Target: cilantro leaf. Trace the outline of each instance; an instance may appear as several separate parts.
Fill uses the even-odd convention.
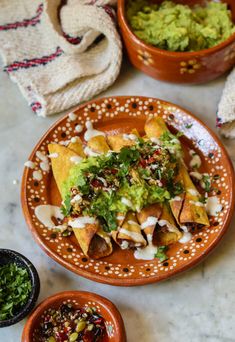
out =
[[[123,147],[120,152],[119,157],[119,161],[125,165],[129,165],[136,161],[140,158],[140,154],[136,147],[128,148],[130,147]]]
[[[168,250],[168,246],[161,246],[159,247],[158,247],[156,255],[155,253],[155,258],[157,258],[161,261],[159,262],[162,262],[168,259],[168,257],[165,252]]]
[[[100,192],[98,196],[93,200],[91,204],[90,209],[87,210],[90,215],[94,215],[98,217],[102,226],[105,231],[109,231],[116,230],[117,228],[116,211],[111,211],[110,208],[112,202],[115,195],[116,194],[110,194],[106,192]]]
[[[211,183],[210,176],[207,174],[203,174],[202,178],[202,182],[204,189],[206,192],[210,192],[211,190]]]
[[[67,195],[66,196],[64,201],[63,202],[63,206],[62,204],[61,211],[62,213],[65,217],[69,215],[71,210],[71,198],[69,194]]]
[[[32,288],[32,284],[28,273],[26,269],[20,267],[14,263],[10,263],[2,266],[0,266],[0,321],[5,320],[14,316],[15,312],[21,308],[26,303]]]

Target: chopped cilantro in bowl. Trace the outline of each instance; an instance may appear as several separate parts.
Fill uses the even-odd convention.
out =
[[[17,310],[18,310],[25,305],[28,299],[30,293],[32,289],[32,284],[27,270],[21,267],[14,263],[10,263],[0,267],[0,321],[13,317]]]
[[[4,327],[12,325],[23,319],[34,307],[38,298],[40,287],[40,280],[37,271],[31,262],[26,257],[15,251],[7,249],[0,249],[0,327]]]

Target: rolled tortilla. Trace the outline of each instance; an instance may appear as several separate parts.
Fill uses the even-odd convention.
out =
[[[146,235],[146,236],[150,235],[152,236],[154,232],[156,225],[158,221],[161,216],[162,210],[162,208],[160,204],[153,204],[145,207],[138,213],[137,214],[137,218],[140,224],[142,230]]]
[[[132,146],[136,144],[137,139],[139,136],[138,130],[134,129],[131,132],[131,134],[119,134],[111,136],[108,136],[107,139],[108,143],[113,151],[118,152],[124,147]]]
[[[167,203],[162,205],[162,213],[160,219],[157,224],[156,234],[156,238],[158,245],[163,246],[164,246],[176,243],[182,236],[182,234],[177,227],[169,207]]]
[[[154,117],[147,120],[145,124],[144,129],[148,138],[155,138],[159,139],[162,134],[166,131],[168,131],[168,129],[164,120],[159,116],[155,117]]]
[[[107,153],[108,153],[110,149],[108,143],[107,145],[106,138],[103,136],[99,135],[99,136],[92,137],[88,142],[87,144],[89,148],[93,151],[97,153],[102,153],[100,154]]]
[[[141,228],[139,224],[138,223],[136,216],[134,212],[128,212],[121,227],[119,227],[117,233],[116,237],[116,241],[120,246],[122,249],[126,249],[136,247],[142,247],[146,246],[146,241],[143,236],[141,232]]]
[[[76,153],[68,148],[58,144],[49,144],[48,147],[49,152],[51,156],[54,155],[51,158],[51,162],[53,174],[55,180],[60,193],[63,199],[64,199],[63,192],[63,183],[65,182],[69,175],[70,169],[75,165],[75,161],[81,159],[81,157]]]
[[[71,150],[75,152],[78,156],[85,158],[86,156],[83,149],[83,145],[81,139],[79,137],[75,137],[74,141],[71,141],[67,147]]]
[[[112,252],[112,246],[110,238],[100,227],[98,221],[91,217],[80,217],[73,219],[71,218],[69,221],[69,225],[72,227],[77,240],[84,254],[88,257],[92,258],[97,259],[110,255]]]
[[[118,227],[121,227],[125,219],[126,215],[127,214],[124,214],[120,212],[119,212],[116,217],[117,221]],[[111,235],[115,242],[118,244],[117,238],[118,230],[117,228],[117,230],[113,230],[111,233]]]
[[[181,194],[175,198],[170,201],[170,206],[174,216],[178,224],[182,225],[198,227],[198,225],[208,226],[209,222],[207,214],[204,205],[199,201],[200,195],[197,190],[191,179],[185,166],[183,162],[180,164],[180,168],[178,178],[183,184],[185,190],[185,194]],[[159,138],[165,131],[169,131],[164,121],[161,117],[155,117],[148,120],[145,125],[145,132],[149,138]]]
[[[110,238],[101,228],[96,220],[91,218],[88,221],[91,223],[83,222],[82,228],[75,227],[77,225],[72,223],[77,219],[68,218],[71,226],[72,226],[73,231],[82,250],[85,255],[89,257],[97,259],[108,255],[112,253],[112,246]],[[63,183],[67,178],[69,174],[70,170],[74,165],[74,159],[76,162],[77,158],[82,158],[77,154],[68,148],[58,144],[50,144],[48,147],[50,154],[54,154],[53,158],[51,158],[52,168],[53,174],[59,190],[62,196]]]
[[[181,211],[178,220],[181,224],[185,225],[189,228],[191,226],[198,227],[198,225],[208,226],[210,225],[209,221],[204,204],[200,200],[200,195],[192,181],[185,166],[182,164],[180,168],[180,172],[183,182],[185,190],[186,191]]]

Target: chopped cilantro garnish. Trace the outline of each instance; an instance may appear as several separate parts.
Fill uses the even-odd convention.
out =
[[[186,123],[185,128],[189,129],[193,126],[192,122],[191,124],[187,124]]]
[[[88,214],[97,216],[99,218],[104,230],[107,231],[116,230],[117,228],[116,211],[112,211],[110,210],[111,204],[115,195],[114,193],[110,194],[105,192],[100,192],[100,193],[96,198],[91,204],[90,209],[87,210]]]
[[[160,140],[161,142],[163,147],[167,149],[173,154],[174,154],[178,157],[180,157],[182,154],[182,149],[179,139],[178,141],[178,137],[182,136],[183,133],[179,132],[175,135],[168,131],[166,131],[161,135]]]
[[[176,196],[184,192],[184,188],[182,183],[180,182],[176,182],[175,184],[174,182],[173,188],[171,194],[172,192],[173,196]]]
[[[155,253],[155,258],[157,258],[161,261],[159,262],[162,262],[168,259],[168,257],[165,252],[168,250],[168,246],[161,246],[159,247],[158,247],[156,255]]]
[[[203,174],[202,178],[202,182],[204,186],[204,188],[206,192],[210,192],[211,188],[211,183],[210,176],[206,174]]]
[[[178,131],[176,135],[177,138],[179,138],[184,135],[184,133],[180,131]]]
[[[181,146],[179,141],[176,136],[169,132],[165,132],[161,137],[162,141],[160,145],[149,140],[145,142],[141,137],[134,146],[123,147],[119,153],[113,152],[95,157],[88,157],[71,169],[70,175],[64,184],[63,192],[64,204],[62,210],[65,217],[71,214],[82,215],[90,215],[98,218],[104,230],[109,231],[117,229],[117,216],[120,211],[123,215],[129,210],[138,211],[148,204],[161,203],[182,192],[182,185],[174,182],[175,177],[178,171],[178,160],[181,153]],[[78,206],[75,204],[71,206],[71,200],[74,196],[72,192],[73,187],[82,199]]]
[[[129,148],[127,147],[123,147],[121,150],[118,158],[120,163],[122,163],[127,166],[128,166],[135,162],[140,158],[140,154],[138,150],[134,147]]]
[[[61,211],[64,216],[68,216],[70,214],[71,208],[71,199],[70,195],[66,195],[66,197],[61,208]]]
[[[19,309],[25,305],[27,301],[32,288],[31,281],[27,270],[23,268],[18,266],[14,263],[10,263],[2,266],[0,266],[0,320],[5,320],[14,316],[18,309]]]
[[[204,204],[206,204],[207,200],[206,197],[202,196],[199,198],[199,201]]]

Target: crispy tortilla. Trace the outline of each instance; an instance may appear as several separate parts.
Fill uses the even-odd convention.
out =
[[[157,225],[158,227],[156,230],[156,237],[158,245],[163,246],[164,246],[176,243],[182,236],[182,234],[177,227],[169,207],[167,204],[163,204],[162,207],[162,213],[159,221]]]
[[[78,156],[85,158],[86,156],[83,149],[83,145],[81,139],[78,137],[76,137],[76,141],[74,142],[70,142],[68,146],[67,147],[71,150],[75,152]]]
[[[70,169],[75,165],[73,161],[70,159],[73,157],[79,157],[75,152],[64,146],[57,144],[49,144],[48,147],[49,153],[52,154],[59,155],[56,157],[51,158],[51,162],[53,174],[55,180],[60,193],[63,199],[63,183],[65,182],[69,175]]]
[[[111,254],[113,250],[113,248],[111,240],[107,233],[100,227],[99,229],[93,238],[89,247],[88,254],[89,257],[96,259],[102,258]]]
[[[146,241],[143,236],[141,232],[141,228],[139,224],[138,223],[136,216],[134,212],[128,212],[126,216],[122,226],[118,229],[116,237],[116,241],[121,247],[123,249],[135,247],[142,247],[146,246]]]
[[[160,136],[164,133],[162,132],[168,131],[168,129],[162,117],[158,116],[156,117],[154,117],[147,120],[145,124],[144,129],[148,138],[160,138]]]
[[[206,211],[205,206],[200,201],[200,195],[197,190],[191,179],[185,166],[182,164],[180,169],[180,173],[183,181],[184,187],[186,191],[184,200],[182,208],[180,213],[179,220],[180,224],[191,224],[196,225],[196,227],[199,225],[208,226],[210,225]]]
[[[106,138],[104,136],[100,135],[98,136],[92,137],[88,142],[87,144],[90,149],[95,152],[100,153],[108,153],[110,149],[108,143],[107,145]]]
[[[171,209],[175,218],[179,225],[192,225],[196,226],[201,225],[208,226],[209,222],[207,214],[204,206],[200,204],[199,195],[193,195],[190,193],[190,189],[197,192],[197,190],[190,177],[186,168],[182,163],[180,167],[179,174],[178,178],[183,182],[186,193],[179,195],[183,200],[181,201],[176,201],[174,200],[170,202]],[[165,131],[169,131],[164,121],[161,117],[155,117],[148,120],[145,125],[145,132],[149,138],[159,138]]]
[[[111,241],[109,237],[100,227],[97,221],[96,223],[92,224],[86,224],[84,228],[73,228],[74,233],[79,244],[83,252],[86,256],[94,259],[98,259],[109,255],[112,253],[112,246]]]
[[[146,222],[149,217],[153,217],[157,219],[155,220],[159,220],[160,217],[162,212],[162,208],[161,205],[156,203],[156,204],[149,205],[145,207],[138,213],[137,214],[137,218],[140,224],[141,225]],[[149,225],[142,229],[146,235],[146,236],[151,235],[153,235],[156,225],[156,224],[151,225],[150,223]]]
[[[123,136],[123,134],[116,134],[118,135],[108,136],[107,139],[108,143],[113,151],[118,152],[124,147],[133,146],[137,143],[135,142],[137,141],[129,139],[125,139]],[[135,134],[136,136],[136,133],[132,133]]]

